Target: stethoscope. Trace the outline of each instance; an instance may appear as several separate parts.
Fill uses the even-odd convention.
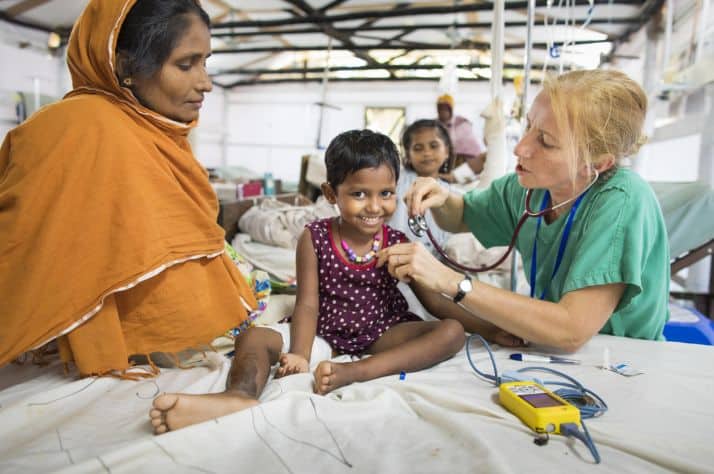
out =
[[[408,225],[412,233],[421,238],[425,233],[434,247],[446,264],[457,270],[472,273],[478,273],[488,271],[497,267],[504,262],[515,246],[516,240],[523,225],[528,217],[541,217],[548,213],[564,206],[580,198],[597,182],[599,175],[598,170],[594,169],[595,177],[580,193],[565,201],[556,205],[536,211],[532,210],[530,204],[533,189],[528,189],[525,198],[525,208],[516,226],[508,248],[501,258],[491,265],[483,265],[480,267],[467,267],[451,259],[437,242],[430,230],[424,215],[411,216],[408,220]]]

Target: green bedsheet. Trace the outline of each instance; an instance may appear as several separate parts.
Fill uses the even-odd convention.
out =
[[[680,183],[658,182],[652,182],[651,185],[660,203],[663,213],[669,237],[671,258],[672,259],[701,245],[714,238],[714,190],[710,185],[699,182]]]

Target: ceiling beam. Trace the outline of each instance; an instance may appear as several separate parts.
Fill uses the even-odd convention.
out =
[[[207,2],[212,4],[224,10],[218,15],[211,18],[211,22],[218,21],[230,13],[233,8],[223,0],[206,0]]]
[[[243,86],[250,86],[275,84],[318,82],[324,81],[321,77],[309,78],[294,78],[268,79],[245,81],[241,80],[226,84],[217,81],[213,81],[214,85],[228,89]],[[438,77],[398,77],[376,78],[330,78],[330,82],[417,82],[437,82],[441,79]],[[487,81],[491,79],[484,77],[475,77],[473,78],[460,78],[459,81],[468,82]],[[512,79],[504,77],[504,82],[512,82]]]
[[[617,48],[622,44],[628,41],[631,36],[642,28],[645,24],[649,22],[653,16],[661,11],[666,0],[647,0],[641,12],[637,17],[638,22],[628,27],[626,31],[615,40],[610,52],[602,58],[600,64],[612,62]]]
[[[207,0],[211,3],[225,10],[221,15],[236,15],[243,20],[251,21],[249,14],[242,10],[233,7],[224,0]],[[278,33],[272,33],[272,28],[261,27],[257,33],[260,34],[264,34],[272,36],[275,40],[286,46],[290,46],[290,43]],[[215,21],[211,18],[211,22]]]
[[[225,75],[235,75],[246,74],[244,75],[275,74],[320,74],[324,73],[324,68],[319,67],[303,68],[284,68],[280,69],[260,68],[241,68],[229,69],[215,72],[210,75],[214,77]],[[445,66],[438,64],[415,64],[403,65],[384,64],[376,66],[367,65],[359,66],[339,66],[330,68],[330,72],[339,71],[355,71],[378,70],[403,71],[416,70],[441,70]],[[480,68],[490,68],[491,64],[464,64],[455,66],[459,69],[469,70]],[[507,69],[523,69],[523,63],[506,63],[502,66]],[[553,70],[560,69],[558,64],[549,64],[546,69]],[[536,70],[543,70],[543,64],[533,64],[532,68]]]
[[[335,32],[351,35],[364,32],[381,31],[396,31],[407,30],[414,31],[427,29],[440,30],[444,30],[453,27],[457,28],[486,29],[490,30],[492,26],[492,22],[468,22],[464,23],[429,23],[404,26],[392,25],[394,26],[365,26],[357,28],[334,28]],[[245,37],[277,34],[286,35],[314,34],[324,32],[321,28],[314,27],[285,29],[264,31],[245,31],[225,33],[215,32],[215,26],[211,35],[216,38],[225,37]],[[589,24],[635,24],[639,23],[639,19],[630,17],[628,18],[616,18],[608,19],[604,18],[591,20]],[[506,28],[526,27],[528,22],[524,21],[508,21],[504,23]],[[585,18],[581,19],[575,19],[576,27],[584,22]],[[535,27],[542,27],[542,24],[536,24]]]
[[[239,66],[237,67],[240,68],[247,68],[256,64],[272,59],[277,56],[280,52],[274,52],[254,59],[246,62]]]
[[[342,21],[377,18],[379,19],[423,15],[434,15],[450,13],[481,11],[489,11],[493,9],[493,2],[485,2],[476,4],[445,6],[412,7],[389,10],[380,10],[331,15],[311,15],[271,20],[261,20],[220,23],[213,25],[213,29],[228,28],[281,26],[300,24],[331,24]],[[590,6],[590,1],[595,5],[624,5],[641,6],[646,3],[641,0],[572,0],[573,6]],[[528,8],[528,0],[518,0],[506,3],[505,10],[515,10]],[[547,0],[536,0],[536,7],[547,7]]]
[[[347,51],[392,50],[401,50],[405,49],[416,50],[482,50],[487,51],[491,49],[491,44],[486,42],[477,42],[468,40],[456,45],[446,44],[436,44],[407,42],[399,45],[365,45],[339,46],[332,46],[332,50]],[[236,48],[214,49],[212,54],[233,54],[266,52],[311,51],[325,51],[325,45],[309,46],[273,47]],[[569,46],[575,45],[596,44],[608,43],[613,40],[588,40],[568,41]],[[505,45],[505,50],[524,49],[525,43],[510,43]],[[532,44],[533,49],[547,49],[550,45],[545,42],[537,42]]]
[[[363,60],[370,65],[377,65],[380,63],[363,50],[355,49],[352,41],[350,35],[337,32],[331,24],[322,24],[321,28],[326,35],[341,42],[347,50],[351,51],[355,56]],[[289,4],[294,6],[307,15],[318,18],[324,18],[324,14],[322,12],[314,10],[305,0],[284,0]]]
[[[333,0],[333,1],[326,5],[322,7],[318,10],[319,12],[324,13],[331,9],[340,5],[347,2],[347,0]]]
[[[24,0],[4,10],[5,14],[10,17],[13,18],[22,14],[28,11],[43,5],[49,2],[51,0]]]
[[[55,31],[55,30],[49,27],[31,22],[16,19],[16,18],[8,16],[4,11],[0,11],[0,21],[4,21],[8,23],[39,31],[41,31],[49,33]],[[67,36],[70,34],[66,31],[65,35]],[[64,35],[60,32],[61,36]]]

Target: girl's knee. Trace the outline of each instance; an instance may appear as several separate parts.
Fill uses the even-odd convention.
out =
[[[237,335],[235,339],[235,349],[244,348],[242,349],[249,348],[253,349],[260,348],[264,348],[272,352],[279,353],[282,348],[282,336],[275,330],[265,327],[253,326]]]
[[[241,332],[235,337],[235,341],[236,345],[241,344],[247,344],[262,338],[261,336],[264,335],[267,328],[253,326]]]
[[[465,341],[465,332],[462,324],[458,321],[454,319],[445,319],[440,322],[440,326],[447,339],[453,346],[458,348],[458,351],[463,345]]]

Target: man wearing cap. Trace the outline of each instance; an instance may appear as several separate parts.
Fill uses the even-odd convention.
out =
[[[452,96],[447,93],[438,97],[437,102],[437,106],[438,120],[448,129],[453,146],[456,158],[454,174],[454,178],[458,181],[465,181],[468,179],[460,179],[458,175],[463,175],[456,170],[468,171],[461,165],[465,162],[474,174],[478,174],[482,171],[486,155],[481,149],[474,134],[471,122],[467,119],[461,116],[453,114],[454,100]]]

